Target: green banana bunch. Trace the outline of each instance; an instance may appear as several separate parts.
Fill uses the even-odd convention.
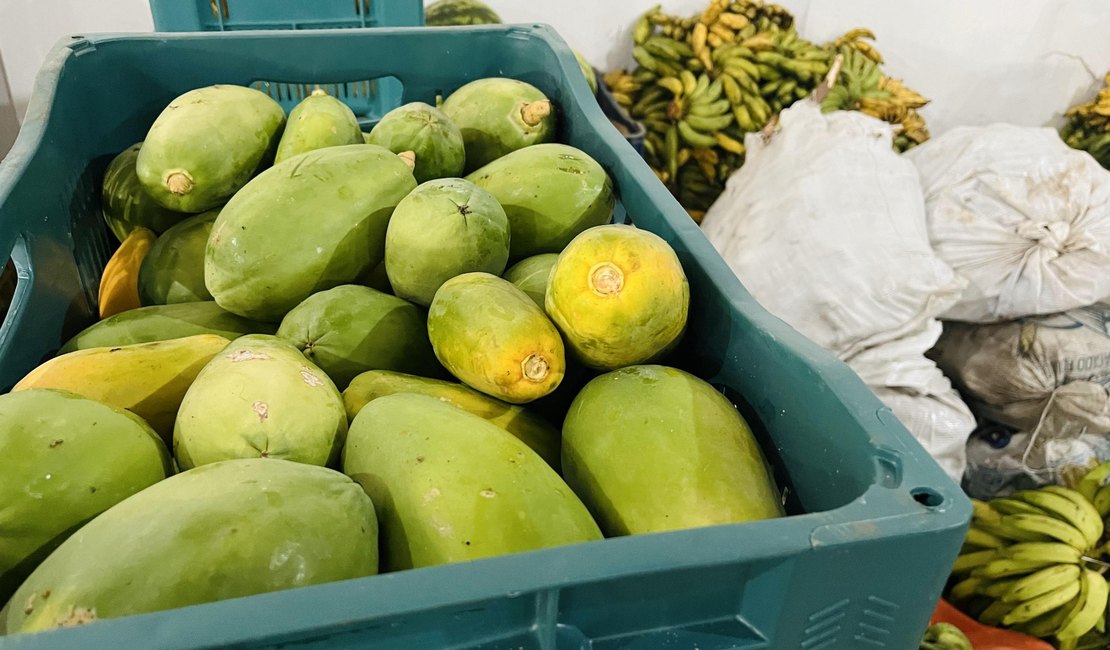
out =
[[[1110,463],[1093,469],[1074,489],[1052,485],[986,501],[973,500],[973,520],[962,550],[954,564],[948,599],[986,624],[1011,627],[1025,633],[1044,638],[1053,637],[1065,648],[1092,630],[1104,625],[1110,587],[1102,574],[1110,565],[1098,560],[1106,527],[1103,513],[1092,502],[1110,476]]]
[[[1074,106],[1065,113],[1067,120],[1061,131],[1061,137],[1071,147],[1089,152],[1102,166],[1110,169],[1110,73],[1104,79],[1104,86],[1092,101]]]

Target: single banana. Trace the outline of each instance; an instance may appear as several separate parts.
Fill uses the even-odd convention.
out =
[[[1084,569],[1080,589],[1079,602],[1069,613],[1054,635],[1061,641],[1078,639],[1095,627],[1106,611],[1110,587],[1103,575],[1090,569]]]
[[[731,115],[730,110],[731,104],[728,99],[720,99],[707,103],[701,103],[689,107],[687,114],[706,117],[729,115],[731,122]]]
[[[1028,621],[1014,625],[1014,629],[1028,635],[1040,638],[1050,637],[1056,632],[1078,598],[1078,597],[1068,603]]]
[[[685,120],[680,120],[677,124],[678,133],[684,141],[694,147],[711,147],[717,142],[713,136],[701,133],[696,130]]]
[[[727,12],[723,12],[718,18],[718,22],[734,30],[738,30],[747,26],[750,22],[746,17],[735,13]]]
[[[643,46],[637,45],[634,46],[632,54],[637,63],[643,67],[654,72],[660,72],[660,67],[659,63]]]
[[[680,78],[682,85],[684,94],[689,95],[693,93],[697,87],[698,79],[690,70],[682,70],[680,73]]]
[[[970,573],[978,567],[992,560],[997,558],[998,551],[994,549],[989,549],[962,554],[958,557],[951,568],[950,572],[955,575],[966,574]]]
[[[676,158],[677,162],[677,166],[681,168],[690,159],[691,155],[691,150],[688,148],[681,148],[678,152]]]
[[[659,86],[671,92],[675,97],[679,97],[683,95],[685,91],[683,82],[679,78],[667,76],[668,77],[662,77],[656,82]],[[684,69],[682,72],[686,72]]]
[[[1081,572],[1080,567],[1074,564],[1061,564],[1047,567],[1018,580],[1002,597],[1004,601],[1014,603],[1028,600],[1046,593],[1080,578]]]
[[[1044,568],[1044,562],[1034,561],[1014,560],[1002,558],[989,561],[975,569],[971,575],[987,579],[995,579],[1028,574]]]
[[[1043,535],[1071,545],[1081,550],[1087,548],[1088,544],[1086,536],[1074,526],[1068,523],[1046,515],[1024,514],[1002,516],[1001,529],[1010,535],[1023,534]]]
[[[1110,485],[1103,485],[1097,489],[1092,500],[1094,507],[1104,519],[1110,515]]]
[[[652,25],[649,14],[643,14],[636,23],[633,30],[633,42],[637,45],[644,43],[651,33],[652,29]]]
[[[1046,593],[1016,605],[1001,621],[1004,625],[1011,626],[1017,623],[1028,621],[1033,619],[1067,603],[1077,596],[1081,588],[1080,581],[1075,580]]]
[[[1005,601],[997,600],[992,603],[979,615],[978,620],[985,625],[997,626],[1009,617],[1016,608],[1014,604],[1003,602]]]
[[[717,141],[717,144],[723,149],[729,152],[742,155],[746,150],[744,144],[722,132],[717,132],[714,136]]]
[[[715,132],[727,127],[733,120],[735,116],[731,113],[725,113],[724,115],[712,116],[702,116],[691,114],[685,116],[684,120],[690,126],[699,132],[712,135]],[[711,143],[702,146],[714,146],[716,143],[715,138],[710,137]]]
[[[710,84],[710,80],[708,74],[703,74],[698,77],[694,91],[688,94],[688,97],[691,102],[696,101],[703,95],[705,94],[708,89]]]
[[[1082,533],[1086,541],[1080,548],[1087,548],[1097,543],[1103,531],[1103,523],[1094,507],[1079,493],[1061,487],[1053,491],[1054,486],[1047,486],[1040,489],[1023,491],[1013,494],[1016,498],[1039,507],[1049,515],[1069,524]]]
[[[736,79],[726,71],[717,78],[722,84],[722,88],[727,100],[731,104],[739,104],[742,100],[742,91]]]
[[[754,122],[747,106],[743,105],[733,106],[733,113],[737,123],[744,131],[751,132],[758,131],[759,127]],[[987,540],[987,537],[976,535],[977,539]],[[999,540],[999,547],[1005,543],[1001,540]]]
[[[667,171],[670,178],[674,178],[677,174],[678,133],[676,125],[673,124],[667,129],[665,138],[666,150],[666,156],[668,167]]]
[[[706,49],[708,33],[708,27],[703,23],[699,23],[693,27],[690,44],[695,54],[698,54]]]
[[[710,83],[703,96],[701,101],[708,102],[715,102],[721,98],[723,90],[723,84],[719,78]]]
[[[746,74],[754,80],[760,78],[760,71],[756,64],[751,61],[750,56],[738,55],[725,59],[723,67],[734,67],[742,69]]]
[[[1008,578],[990,579],[983,579],[977,590],[977,594],[990,597],[996,599],[1000,599],[1014,587],[1023,577],[1006,577]]]
[[[709,32],[719,37],[722,42],[730,43],[734,41],[736,34],[733,30],[720,23],[714,23],[709,26]]]
[[[953,601],[958,602],[965,601],[974,596],[978,593],[978,589],[984,584],[985,580],[979,577],[971,576],[955,584],[949,591],[948,598]]]
[[[1068,544],[1057,542],[1022,542],[1005,547],[995,551],[999,557],[1023,561],[1040,561],[1046,564],[1077,564],[1081,562],[1082,554],[1080,550]]]

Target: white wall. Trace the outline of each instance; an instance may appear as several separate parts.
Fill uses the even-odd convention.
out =
[[[990,0],[839,0],[833,1],[779,0],[797,16],[802,36],[822,41],[859,24],[870,27],[878,34],[878,46],[889,62],[888,71],[935,101],[924,111],[935,134],[955,125],[1008,121],[1030,125],[1053,123],[1067,106],[1095,91],[1110,63],[1110,13],[1104,0]],[[149,31],[152,27],[147,0],[0,0],[0,57],[5,63],[15,109],[22,116],[39,63],[57,39],[74,33],[105,31]],[[508,22],[545,22],[557,28],[570,44],[601,69],[630,65],[630,29],[637,16],[660,0],[486,0]],[[669,12],[690,15],[704,7],[706,0],[661,0]]]

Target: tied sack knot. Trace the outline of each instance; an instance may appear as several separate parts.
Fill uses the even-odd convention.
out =
[[[1093,238],[1087,234],[1079,231],[1073,238],[1071,226],[1068,222],[1059,220],[1050,222],[1040,221],[1025,221],[1019,226],[1017,234],[1050,252],[1052,258],[1088,248],[1094,244]]]

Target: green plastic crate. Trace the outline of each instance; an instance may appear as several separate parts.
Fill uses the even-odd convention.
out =
[[[343,30],[277,33],[114,35],[75,37],[53,49],[41,69],[19,140],[0,170],[0,250],[11,250],[20,275],[12,310],[0,330],[0,384],[9,386],[93,318],[99,274],[110,252],[108,234],[97,211],[100,175],[112,156],[139,139],[168,100],[188,89],[220,82],[248,85],[259,77],[295,82],[323,74],[336,82],[393,74],[404,84],[404,100],[429,100],[474,79],[498,74],[523,79],[542,88],[560,107],[560,138],[594,156],[613,178],[619,197],[618,217],[661,235],[675,248],[689,276],[692,302],[688,334],[670,360],[718,385],[747,415],[789,496],[790,516],[781,519],[622,538],[329,584],[120,619],[35,635],[0,636],[0,650],[61,648],[155,648],[248,647],[450,649],[637,650],[651,648],[856,650],[916,648],[970,520],[970,503],[901,425],[847,367],[759,307],[637,153],[605,119],[566,44],[548,27],[519,25],[444,29]]]
[[[155,30],[161,32],[223,31],[244,30],[287,30],[421,26],[424,20],[423,5],[420,0],[149,0]],[[255,80],[251,86],[266,93],[279,102],[287,113],[319,85],[330,94],[346,103],[359,118],[364,128],[368,128],[390,110],[400,105],[401,85],[396,79],[387,77],[380,79],[365,79],[343,83],[313,82],[293,84],[270,80]]]

